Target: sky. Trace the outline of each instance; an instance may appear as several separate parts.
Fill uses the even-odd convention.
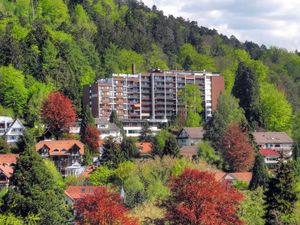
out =
[[[180,16],[191,21],[197,21],[199,26],[202,26],[216,29],[220,33],[229,36],[233,35],[243,42],[247,40],[254,42],[260,45],[263,44],[268,47],[273,46],[284,48],[290,51],[300,50],[300,0],[141,0],[149,7],[156,5],[158,9],[163,11],[165,15],[172,15],[176,17]]]

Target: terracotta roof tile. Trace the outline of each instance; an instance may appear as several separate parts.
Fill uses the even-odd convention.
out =
[[[239,181],[243,181],[245,182],[250,183],[250,182],[252,178],[252,172],[237,172],[233,173],[227,173],[232,176],[237,180]]]
[[[16,164],[16,162],[19,156],[18,154],[0,154],[0,164]]]
[[[260,150],[260,154],[265,157],[267,156],[271,156],[280,157],[279,151],[278,153],[276,150],[275,150],[268,148],[266,149],[262,149]]]
[[[78,200],[82,198],[87,195],[92,194],[96,191],[94,190],[97,189],[97,186],[68,186],[65,191],[65,194],[70,198],[73,200]]]
[[[218,172],[216,173],[215,174],[215,178],[217,181],[230,180],[229,176],[230,177],[231,177],[235,180],[242,181],[247,183],[251,183],[250,182],[252,178],[252,173],[250,172],[240,172],[228,173],[222,172]]]
[[[14,170],[13,167],[6,165],[0,165],[0,171],[2,171],[4,175],[8,178],[10,178],[12,175]]]
[[[136,142],[135,145],[139,150],[139,153],[142,154],[150,154],[152,151],[152,143],[150,142]]]
[[[97,167],[94,165],[90,165],[86,167],[85,170],[82,175],[84,178],[88,178],[91,172],[92,173]]]
[[[45,140],[37,143],[35,147],[36,147],[36,151],[38,151],[44,147],[42,146],[46,146],[50,149],[49,152],[50,155],[69,155],[71,154],[67,151],[70,149],[75,145],[76,145],[80,148],[79,151],[81,155],[84,155],[84,145],[81,141],[77,140]],[[55,149],[59,150],[58,152],[54,152]],[[65,148],[66,152],[62,152]]]

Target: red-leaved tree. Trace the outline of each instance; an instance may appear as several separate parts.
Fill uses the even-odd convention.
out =
[[[222,140],[223,150],[223,155],[225,160],[229,165],[231,171],[236,172],[242,172],[249,171],[253,166],[253,165],[255,158],[255,153],[254,149],[249,142],[249,140],[247,136],[241,129],[239,125],[240,124],[231,124],[227,129],[224,135]]]
[[[58,92],[53,92],[49,94],[47,99],[43,102],[42,109],[42,115],[43,121],[47,124],[48,128],[56,137],[57,138],[62,134],[64,130],[66,130],[71,126],[75,124],[76,118],[76,112],[70,99],[62,94]]]
[[[226,182],[220,182],[216,181],[213,174],[206,172],[193,169],[186,169],[183,174],[177,177],[172,177],[170,185],[172,196],[167,207],[167,218],[172,224],[181,225],[191,224],[196,225],[238,225],[243,224],[237,215],[237,211],[241,201],[243,199],[243,195],[234,188],[230,187]]]
[[[120,199],[120,194],[115,192],[109,192],[106,187],[98,187],[95,191],[93,195],[88,195],[78,201],[75,205],[76,213],[78,216],[78,223],[84,225],[88,224],[107,225],[109,224],[114,225],[137,225],[139,224],[137,220],[128,216],[128,210],[121,204]]]
[[[98,152],[99,147],[99,143],[100,137],[99,139],[100,133],[100,131],[94,126],[89,126],[85,129],[84,140],[87,145],[88,145],[90,150],[94,152]]]

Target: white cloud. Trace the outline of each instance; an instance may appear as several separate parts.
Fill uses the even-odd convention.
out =
[[[215,28],[218,32],[229,36],[234,35],[242,41],[251,41],[268,46],[275,46],[285,48],[291,51],[296,49],[300,50],[300,1],[296,0],[250,0],[176,0],[144,0],[143,2],[150,7],[154,4],[167,15],[181,16],[187,19],[197,21],[200,26],[205,26],[211,28]]]

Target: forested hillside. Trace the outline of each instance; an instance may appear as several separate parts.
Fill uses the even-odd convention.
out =
[[[299,109],[300,99],[300,57],[297,53],[290,53],[285,50],[274,47],[268,48],[249,42],[242,43],[233,36],[229,37],[220,34],[215,30],[211,30],[181,18],[168,17],[154,7],[150,9],[140,2],[132,0],[64,0],[1,0],[0,5],[0,110],[1,114],[14,114],[25,118],[28,124],[32,126],[40,120],[39,111],[43,99],[50,91],[59,90],[72,99],[79,113],[81,109],[81,100],[82,86],[91,83],[97,79],[109,76],[113,73],[129,73],[132,63],[136,64],[137,71],[142,72],[157,67],[164,69],[204,70],[221,72],[225,79],[227,92],[230,93],[233,87],[239,61],[241,61],[255,73],[259,83],[259,95],[262,114],[262,122],[267,129],[291,131],[291,125],[292,113]]]

